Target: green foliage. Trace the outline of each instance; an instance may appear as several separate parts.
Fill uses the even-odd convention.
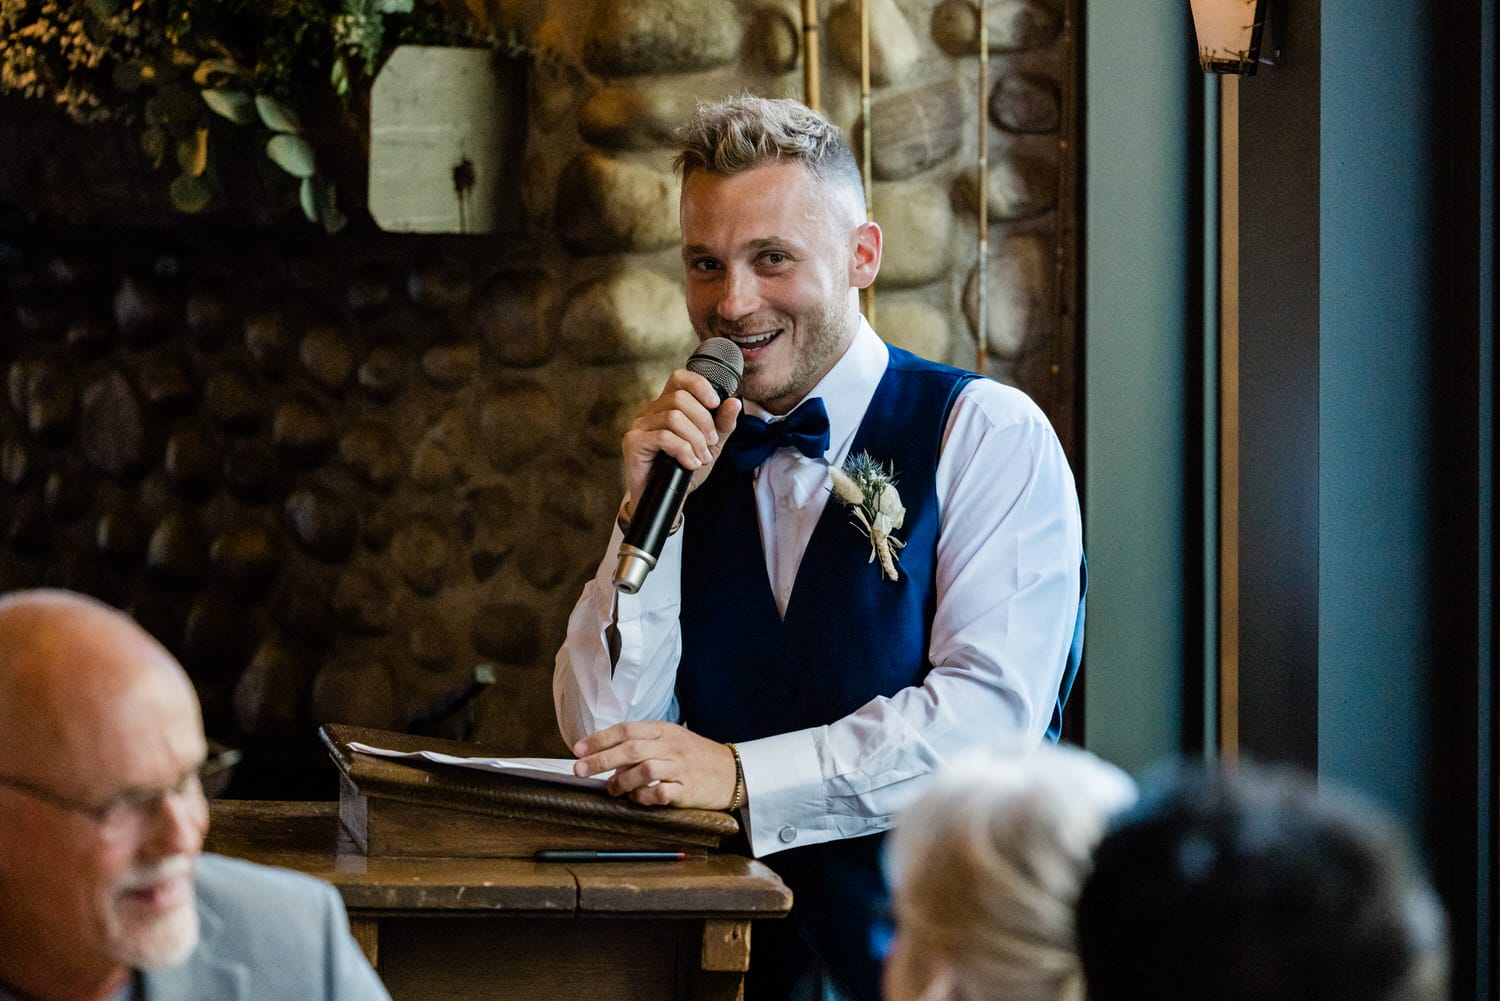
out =
[[[367,89],[385,56],[398,44],[492,44],[472,21],[453,18],[439,0],[0,0],[0,92],[48,101],[81,123],[113,121],[138,127],[142,151],[158,168],[176,172],[168,191],[177,210],[190,213],[209,209],[220,194],[213,156],[225,128],[252,128],[264,133],[266,155],[296,183],[303,213],[332,233],[344,224],[331,183],[321,172],[297,110],[319,106],[332,98],[348,103]]]

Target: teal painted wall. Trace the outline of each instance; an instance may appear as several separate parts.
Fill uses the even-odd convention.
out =
[[[1240,737],[1246,755],[1297,763],[1378,799],[1420,836],[1455,928],[1455,999],[1485,1001],[1494,996],[1493,525],[1494,4],[1324,3],[1282,5],[1282,63],[1240,83]],[[1186,4],[1098,4],[1086,10],[1083,142],[1083,497],[1092,581],[1084,698],[1087,747],[1135,772],[1192,746],[1203,706],[1191,702],[1213,668],[1212,549],[1200,560],[1199,487],[1212,505],[1212,437],[1197,399],[1212,401],[1212,353],[1194,343],[1212,319],[1212,301],[1197,292],[1217,271],[1194,234],[1198,178],[1188,175],[1200,152],[1188,123],[1198,112],[1188,81],[1192,47]]]
[[[1429,597],[1438,592],[1432,557],[1430,503],[1437,486],[1428,469],[1440,449],[1433,435],[1433,380],[1428,345],[1434,342],[1433,135],[1429,123],[1433,100],[1428,56],[1432,11],[1420,4],[1368,1],[1322,4],[1320,241],[1319,487],[1318,771],[1322,776],[1362,788],[1397,812],[1413,832],[1423,829],[1424,749],[1428,744],[1426,682],[1434,667]],[[1380,74],[1362,72],[1378,63]]]
[[[1284,6],[1282,62],[1240,87],[1241,264],[1240,731],[1246,753],[1314,768],[1322,780],[1357,790],[1383,805],[1418,840],[1449,911],[1456,1001],[1492,998],[1493,992],[1492,547],[1493,298],[1493,10],[1472,5],[1327,0]]]
[[[1091,3],[1085,14],[1083,294],[1084,435],[1082,488],[1090,582],[1085,670],[1085,744],[1095,752],[1135,772],[1179,751],[1182,739],[1186,582],[1197,570],[1185,566],[1185,503],[1188,451],[1188,381],[1200,375],[1187,370],[1188,337],[1198,335],[1199,315],[1188,315],[1189,275],[1199,268],[1189,241],[1192,185],[1186,62],[1192,54],[1186,3]]]

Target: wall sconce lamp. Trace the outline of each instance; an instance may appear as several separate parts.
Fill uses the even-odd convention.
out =
[[[1209,72],[1253,76],[1259,63],[1275,65],[1275,58],[1262,58],[1260,54],[1263,34],[1270,17],[1270,0],[1190,0],[1202,71]],[[1275,54],[1277,46],[1271,45],[1271,51]]]

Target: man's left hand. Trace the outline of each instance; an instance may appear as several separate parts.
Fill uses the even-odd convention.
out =
[[[614,769],[606,790],[614,796],[627,796],[639,804],[722,810],[729,808],[737,781],[733,752],[725,745],[696,734],[679,725],[662,721],[622,722],[577,741],[572,750],[579,760],[574,764],[574,774],[584,777]]]

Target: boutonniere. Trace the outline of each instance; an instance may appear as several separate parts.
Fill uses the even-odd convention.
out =
[[[885,576],[892,581],[898,580],[897,553],[905,544],[892,533],[903,526],[905,510],[895,485],[894,473],[864,451],[847,459],[842,469],[831,469],[834,495],[851,510],[854,522],[871,543],[870,563],[878,558]]]

